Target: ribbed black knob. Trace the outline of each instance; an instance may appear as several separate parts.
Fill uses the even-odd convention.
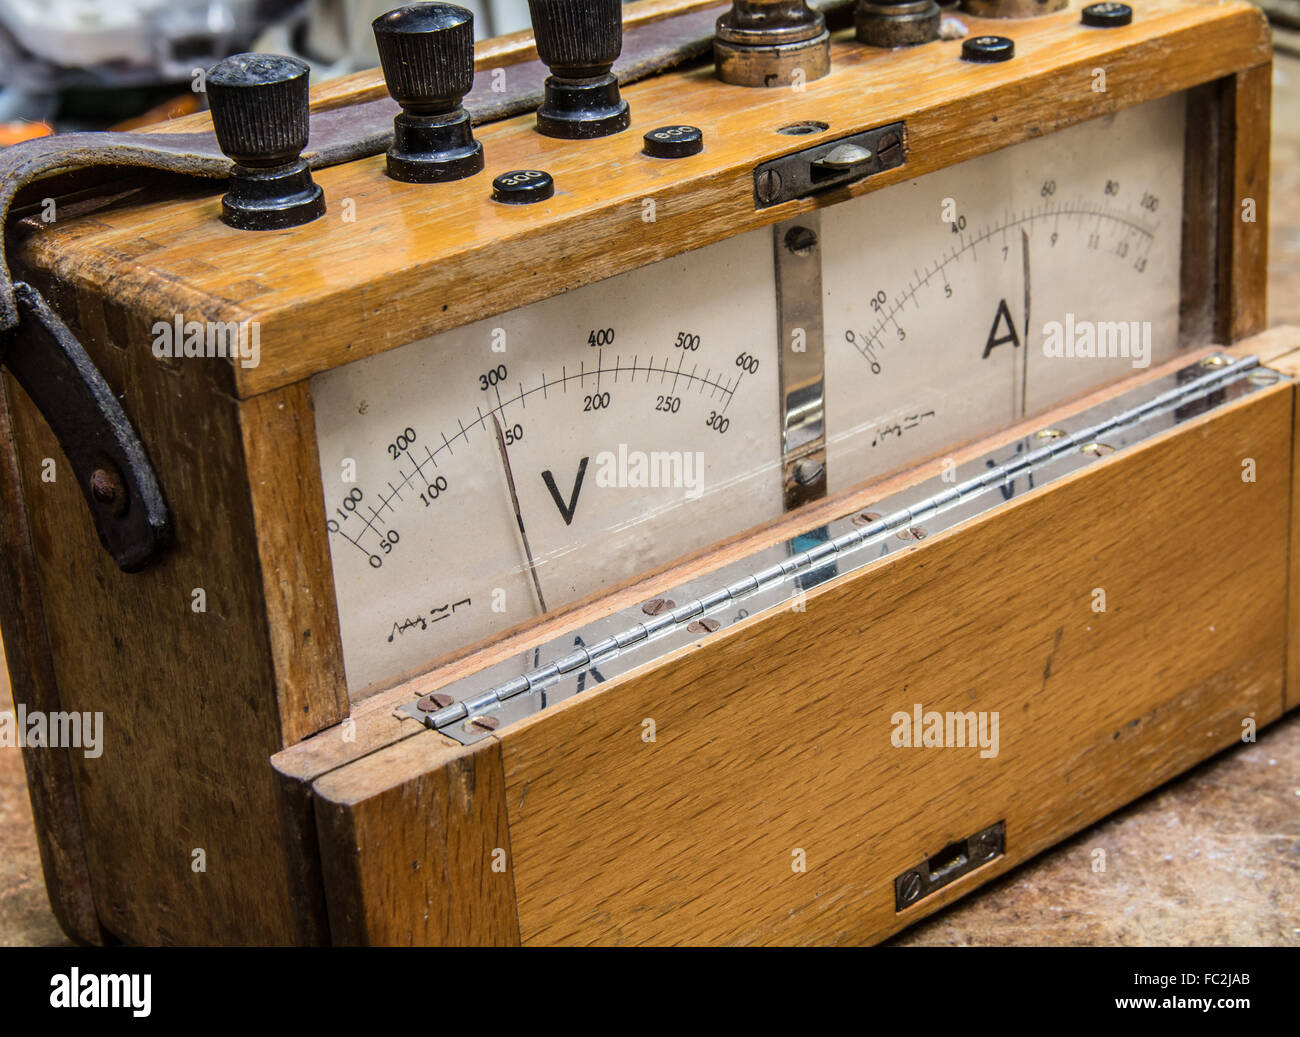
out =
[[[234,162],[228,189],[222,201],[222,220],[237,229],[266,230],[291,227],[314,220],[325,212],[323,193],[313,180],[307,165],[300,157],[309,137],[308,66],[295,58],[273,54],[245,53],[226,58],[208,71],[205,84],[219,148]]]
[[[394,179],[410,183],[433,183],[459,180],[484,169],[483,146],[474,139],[470,120],[460,101],[472,89],[474,76],[473,13],[450,3],[430,2],[407,5],[382,15],[371,23],[389,92],[404,110],[394,119],[394,141],[387,154],[387,172]]]
[[[281,165],[298,157],[308,141],[308,65],[289,56],[246,52],[228,57],[209,70],[206,79],[206,88],[218,143],[224,153],[234,161],[246,167]]]
[[[607,74],[622,48],[622,0],[529,0],[529,8],[539,57],[555,75],[567,78],[579,78]]]
[[[466,9],[447,3],[430,2],[407,5],[382,15],[372,23],[380,60],[390,94],[404,109],[413,114],[435,114],[455,109],[473,86],[474,62],[473,14]]]
[[[548,136],[572,139],[597,137],[625,130],[631,121],[627,104],[620,96],[617,80],[610,71],[622,48],[622,0],[528,0],[539,58],[550,68],[551,75],[546,81],[544,99],[537,113],[539,131]]]

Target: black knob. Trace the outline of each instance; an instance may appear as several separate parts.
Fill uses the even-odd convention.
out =
[[[626,129],[631,121],[628,105],[621,97],[616,77],[610,71],[622,48],[622,0],[528,0],[539,57],[550,69],[542,103],[537,112],[538,131],[548,136],[569,139],[583,139],[608,135]]]
[[[433,2],[407,5],[379,17],[372,24],[388,90],[403,110],[394,121],[394,143],[387,155],[389,175],[400,181],[426,183],[461,179],[484,169],[483,145],[474,140],[469,118],[460,103],[472,88],[474,75],[473,16],[468,10],[452,4]]]
[[[223,199],[223,222],[240,229],[262,230],[292,227],[315,219],[326,211],[323,194],[300,155],[307,143],[309,128],[308,95],[308,66],[300,60],[280,55],[254,53],[229,56],[208,71],[205,84],[219,148],[234,162],[228,189]]]

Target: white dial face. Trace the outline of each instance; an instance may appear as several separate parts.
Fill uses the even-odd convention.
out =
[[[799,283],[812,297],[778,301],[772,231],[765,228],[316,376],[312,385],[348,688],[355,695],[508,628],[754,527],[780,514],[783,506],[781,347],[779,305],[793,315],[817,306],[815,277]],[[820,248],[828,486],[836,492],[999,429],[1177,351],[1185,98],[1175,96],[1068,129],[831,207],[822,213]]]
[[[781,513],[774,275],[770,233],[760,230],[317,376],[313,388],[348,685],[354,692],[427,663],[434,658],[689,553]]]
[[[1145,366],[1167,360],[1178,350],[1185,97],[1176,95],[1042,137],[839,205],[823,219],[829,482],[833,492],[992,431]]]

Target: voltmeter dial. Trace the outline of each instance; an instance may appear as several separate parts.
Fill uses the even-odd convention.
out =
[[[317,376],[314,386],[329,527],[350,688],[361,688],[726,537],[782,511],[781,482],[773,430],[778,427],[772,253],[767,232],[754,232]]]

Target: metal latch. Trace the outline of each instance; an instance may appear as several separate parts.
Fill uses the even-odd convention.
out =
[[[997,858],[1005,852],[1005,821],[999,821],[993,825],[963,840],[956,842],[904,872],[895,879],[896,912],[906,909],[960,877]]]
[[[839,139],[825,142],[762,164],[755,169],[754,180],[755,207],[761,209],[827,189],[853,183],[866,177],[903,164],[906,154],[904,123],[898,122]]]
[[[73,469],[102,544],[124,572],[137,572],[157,559],[170,539],[170,517],[152,466],[120,403],[71,330],[57,316],[37,290],[24,282],[13,284],[19,318],[18,325],[0,337],[0,365],[7,366],[49,425]]]

